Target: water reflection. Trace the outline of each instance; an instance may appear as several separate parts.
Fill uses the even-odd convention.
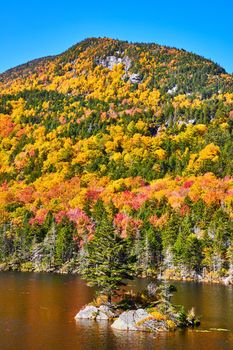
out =
[[[116,350],[132,350],[151,349],[172,350],[176,349],[193,350],[233,350],[233,288],[217,285],[207,285],[191,283],[177,283],[178,292],[174,297],[174,302],[178,304],[184,304],[187,309],[194,306],[198,314],[203,316],[200,330],[214,328],[228,328],[230,332],[212,330],[208,333],[191,330],[154,334],[116,331],[112,329],[107,321],[93,321],[83,320],[76,323],[74,319],[75,314],[81,307],[92,299],[94,294],[92,290],[85,285],[77,276],[66,276],[43,274],[15,273],[0,273],[0,350],[7,350],[90,350]],[[138,280],[130,284],[131,289],[143,289],[148,281]]]

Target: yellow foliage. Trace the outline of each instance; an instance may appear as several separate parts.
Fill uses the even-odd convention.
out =
[[[204,161],[209,160],[213,162],[215,162],[218,160],[220,152],[220,148],[212,143],[208,145],[197,154],[191,154],[188,166],[187,167],[187,171],[195,171],[200,169],[204,162]]]
[[[150,315],[155,319],[159,321],[162,320],[166,320],[167,316],[166,318],[166,315],[163,314],[157,310],[152,310],[154,311],[150,312]]]
[[[157,157],[161,160],[164,160],[166,157],[166,151],[160,148],[156,150],[155,153]]]
[[[202,135],[203,134],[207,131],[207,126],[204,124],[199,124],[195,125],[195,128],[198,132],[199,133]]]
[[[167,326],[169,329],[170,330],[175,330],[177,327],[175,323],[171,320],[167,320],[166,322]]]

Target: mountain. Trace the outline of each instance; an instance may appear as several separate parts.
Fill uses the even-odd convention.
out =
[[[138,273],[156,273],[159,269],[170,276],[199,277],[216,279],[227,278],[233,266],[233,205],[233,76],[211,61],[189,52],[155,44],[131,43],[105,38],[90,38],[79,43],[60,55],[42,58],[11,69],[0,75],[0,258],[2,269],[40,270],[75,270],[80,264],[83,248],[93,236],[97,227],[101,226],[103,213],[108,217],[118,234],[130,240],[132,251],[136,251],[138,259],[136,264]]]
[[[14,80],[13,86],[17,87],[17,91],[27,88],[50,89],[65,93],[69,90],[75,94],[83,93],[80,89],[79,83],[75,82],[73,86],[67,87],[67,80],[76,79],[78,75],[86,78],[88,69],[88,74],[95,74],[100,65],[108,68],[112,68],[114,64],[122,63],[125,71],[124,81],[127,82],[133,74],[138,75],[135,82],[144,82],[150,80],[147,84],[149,88],[158,88],[164,95],[171,90],[174,94],[185,93],[198,93],[210,96],[210,95],[219,91],[226,92],[232,91],[233,87],[233,82],[232,75],[227,74],[223,68],[214,63],[199,56],[185,51],[154,44],[145,44],[139,43],[133,44],[117,40],[107,39],[99,39],[91,38],[79,43],[60,55],[48,57],[32,61],[12,69],[0,75],[1,87],[2,91],[11,92],[12,84]],[[91,92],[89,86],[84,93],[87,94]],[[98,72],[105,75],[104,69]]]

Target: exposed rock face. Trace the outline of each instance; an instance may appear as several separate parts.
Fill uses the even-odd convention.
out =
[[[76,320],[81,319],[90,319],[103,320],[107,320],[111,319],[116,316],[109,306],[105,305],[102,305],[98,308],[94,306],[88,305],[86,307],[79,311],[75,317]]]
[[[139,330],[137,323],[151,316],[143,309],[139,309],[137,310],[133,310],[127,311],[122,313],[117,320],[116,319],[112,325],[112,328],[120,330],[132,330],[134,331]]]
[[[142,80],[140,74],[135,73],[129,76],[129,78],[130,82],[134,84],[136,83],[140,83]]]
[[[129,57],[128,56],[122,57],[112,56],[108,56],[105,58],[100,58],[96,60],[97,64],[102,65],[105,67],[109,68],[111,70],[113,69],[114,65],[121,64],[119,63],[124,64],[125,68],[125,71],[127,71],[130,69],[131,65],[131,61]]]
[[[96,61],[97,64],[106,67],[111,70],[113,69],[114,65],[121,64],[125,65],[124,66],[125,74],[123,78],[128,78],[129,80],[132,84],[136,84],[141,83],[142,79],[141,75],[136,73],[130,74],[129,69],[131,68],[132,64],[131,60],[128,56],[122,57],[112,56],[108,56],[104,58],[97,58]]]
[[[172,95],[176,93],[178,89],[178,87],[176,84],[175,86],[167,91],[168,94]]]

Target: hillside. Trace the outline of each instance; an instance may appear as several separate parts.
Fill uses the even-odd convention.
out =
[[[137,273],[142,274],[161,271],[170,276],[198,277],[217,279],[230,275],[233,267],[233,133],[233,76],[226,73],[224,69],[207,59],[185,51],[153,44],[129,43],[111,39],[90,38],[79,43],[60,55],[35,60],[7,71],[0,76],[0,259],[2,268],[43,271],[54,270],[75,271],[79,266],[83,248],[101,226],[103,214],[108,217],[118,234],[130,241],[132,251],[137,252]]]
[[[144,82],[149,89],[157,88],[163,94],[169,92],[174,94],[189,93],[198,93],[205,97],[218,92],[232,91],[233,81],[231,75],[226,74],[225,70],[216,64],[197,55],[185,51],[153,44],[128,44],[130,43],[109,39],[99,39],[91,38],[79,43],[60,55],[35,60],[9,70],[0,75],[1,87],[1,91],[5,93],[17,92],[24,89],[55,90],[61,93],[66,93],[91,95],[93,88],[89,76],[87,79],[87,70],[89,75],[93,75],[101,82],[108,75],[104,67],[112,69],[114,64],[122,64],[123,77],[124,82]],[[103,94],[103,89],[106,85],[106,81],[99,92]],[[128,92],[128,86],[124,83],[126,92]],[[85,81],[88,86],[81,86]],[[130,77],[135,74],[137,75],[134,79]],[[72,84],[67,84],[68,80]]]

